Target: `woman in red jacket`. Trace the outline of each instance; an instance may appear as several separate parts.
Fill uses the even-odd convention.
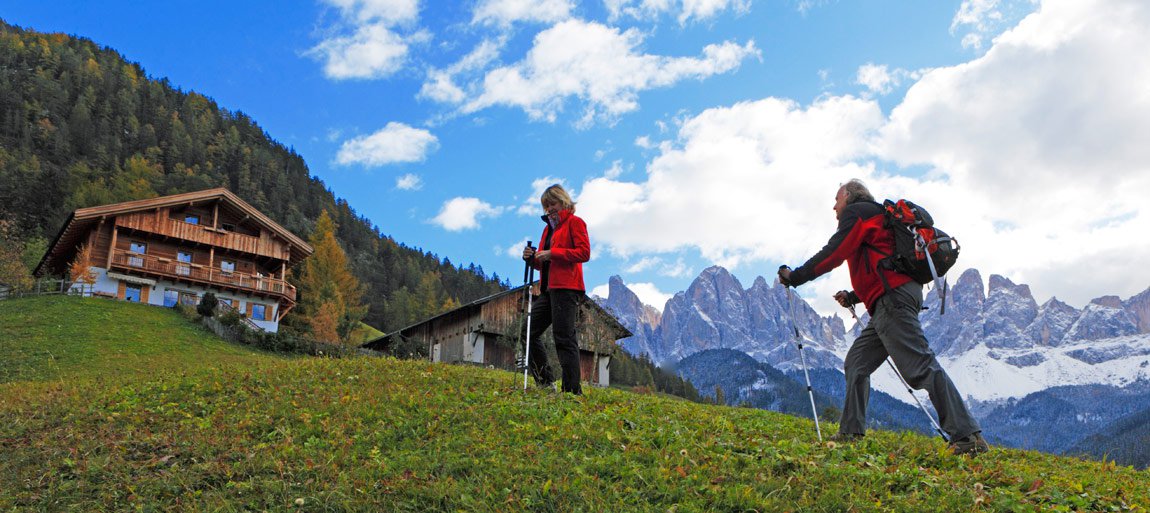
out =
[[[586,295],[581,264],[590,260],[590,245],[586,223],[575,215],[575,203],[561,185],[555,184],[547,188],[541,196],[541,203],[545,214],[541,218],[547,224],[543,231],[539,249],[524,247],[523,259],[540,271],[540,296],[534,300],[531,313],[530,360],[528,364],[537,386],[553,387],[554,377],[543,346],[538,337],[550,325],[562,373],[562,391],[581,395],[581,375],[576,323],[579,307]]]

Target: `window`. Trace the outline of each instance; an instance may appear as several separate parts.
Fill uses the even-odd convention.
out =
[[[222,260],[220,264],[221,270],[225,273],[231,273],[235,271],[235,262],[227,260]]]
[[[198,215],[192,214],[186,214],[183,220],[187,223],[194,224],[198,225],[200,219]]]
[[[233,300],[229,298],[218,298],[218,301],[220,305],[226,305],[229,307],[234,307]]]
[[[193,293],[189,292],[179,292],[179,303],[183,305],[190,306],[195,306],[199,304],[199,299],[197,295]]]
[[[147,247],[146,243],[133,241],[130,244],[130,253],[146,254]],[[137,267],[144,267],[144,260],[142,257],[134,255],[129,255],[129,265]]]
[[[134,284],[127,284],[125,287],[125,300],[132,302],[140,302],[142,295],[142,290],[140,285]]]
[[[267,308],[266,305],[260,304],[252,304],[252,314],[251,316],[253,320],[266,320],[266,312]]]
[[[183,265],[192,262],[192,254],[187,252],[180,251],[177,255],[177,259],[179,263],[176,268],[176,272],[177,274],[186,276],[190,274],[191,269],[189,265]]]
[[[174,290],[169,290],[164,291],[164,301],[163,305],[166,307],[174,307],[178,302],[179,296],[179,292]]]

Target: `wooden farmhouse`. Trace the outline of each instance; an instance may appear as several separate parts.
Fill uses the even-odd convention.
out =
[[[524,285],[476,301],[367,342],[362,347],[384,352],[394,352],[393,348],[402,344],[417,344],[425,349],[431,361],[436,362],[478,364],[514,370],[517,348],[521,347],[520,334],[524,320]],[[607,386],[611,382],[609,373],[611,357],[618,350],[617,341],[633,335],[616,318],[592,300],[588,299],[581,304],[577,322],[580,351],[581,373],[584,380],[596,385]],[[549,330],[543,334],[545,346],[553,348]]]
[[[124,300],[171,307],[177,304],[196,305],[205,292],[213,292],[221,303],[237,310],[258,327],[271,332],[278,331],[279,321],[297,302],[296,289],[286,279],[289,269],[314,252],[311,246],[226,189],[218,188],[196,192],[80,209],[71,214],[35,270],[36,275],[66,275],[82,244],[91,248],[90,266],[96,277],[93,294]]]

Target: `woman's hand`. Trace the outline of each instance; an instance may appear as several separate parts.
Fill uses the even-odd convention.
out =
[[[523,260],[529,260],[536,254],[536,249],[530,246],[526,246],[523,251],[522,256]]]
[[[535,257],[537,261],[544,262],[551,260],[551,250],[543,250],[535,252]]]

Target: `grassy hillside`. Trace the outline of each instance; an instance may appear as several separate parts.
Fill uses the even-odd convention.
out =
[[[518,391],[521,376],[479,368],[387,359],[287,359],[223,349],[202,339],[198,366],[149,366],[150,372],[125,374],[115,381],[100,379],[94,366],[84,366],[90,380],[23,381],[0,384],[0,511],[178,510],[183,511],[925,511],[1146,511],[1150,506],[1150,472],[1017,450],[996,450],[975,460],[949,456],[941,440],[906,434],[876,433],[856,445],[818,444],[810,421],[767,411],[711,406],[609,389],[589,389],[582,398],[538,390]],[[143,363],[157,356],[153,347],[124,344],[115,349]],[[0,304],[4,353],[11,353],[11,304]],[[93,349],[89,360],[112,361],[102,347]],[[59,366],[58,378],[81,366]],[[177,316],[166,331],[179,332]],[[136,339],[167,338],[159,332]],[[22,330],[44,330],[26,322]]]
[[[59,296],[0,301],[0,384],[16,381],[90,378],[106,378],[136,373],[149,374],[267,358],[249,348],[223,342],[208,331],[182,317],[173,310],[126,302]]]

